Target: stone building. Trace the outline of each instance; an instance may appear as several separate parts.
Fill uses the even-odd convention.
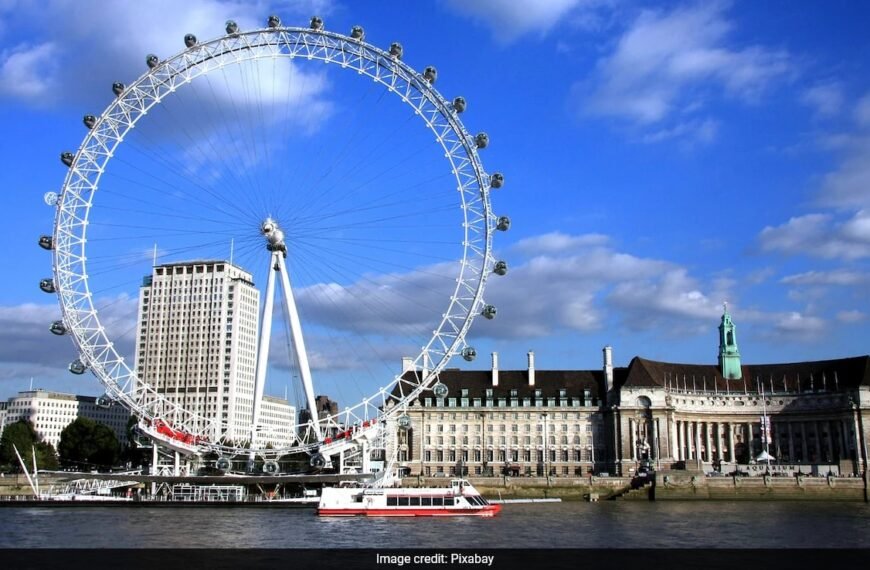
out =
[[[526,370],[499,371],[496,352],[490,371],[443,370],[438,381],[447,387],[447,397],[437,398],[428,390],[405,410],[411,427],[400,429],[397,438],[399,465],[410,475],[499,474],[573,476],[601,473],[629,476],[643,464],[662,469],[679,468],[728,471],[770,456],[780,463],[825,465],[844,474],[861,474],[866,464],[866,441],[870,431],[870,356],[811,362],[752,365],[741,364],[735,326],[726,308],[719,327],[719,358],[717,364],[685,364],[658,362],[635,356],[627,367],[613,367],[611,347],[604,347],[601,370],[536,370],[533,352]]]

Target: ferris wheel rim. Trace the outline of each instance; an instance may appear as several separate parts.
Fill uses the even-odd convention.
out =
[[[117,351],[101,323],[89,286],[86,250],[88,217],[103,171],[127,133],[152,107],[192,79],[227,66],[273,57],[317,59],[366,74],[411,106],[435,135],[451,163],[460,191],[464,223],[463,257],[456,286],[449,305],[433,335],[414,360],[415,372],[410,380],[401,373],[369,397],[335,415],[319,420],[326,425],[348,425],[352,419],[362,423],[370,422],[369,411],[374,411],[377,422],[397,413],[432,384],[449,360],[467,346],[465,337],[474,318],[484,306],[483,291],[494,262],[492,244],[495,221],[489,198],[489,178],[484,170],[473,139],[450,104],[424,76],[399,59],[365,41],[320,29],[293,27],[271,27],[225,35],[193,45],[150,68],[104,109],[87,133],[74,156],[62,186],[56,212],[53,234],[53,270],[62,316],[84,363],[107,389],[107,394],[120,401],[140,418],[151,421],[159,418],[138,400],[152,387],[138,380],[137,374]],[[295,451],[310,451],[323,445],[320,441],[282,449],[254,451],[271,455]],[[226,453],[243,449],[214,442],[197,443],[196,449]],[[304,46],[306,51],[259,53],[262,47]],[[223,59],[228,54],[247,56],[208,67],[206,63]],[[147,101],[150,95],[151,103],[134,110],[132,100]],[[150,393],[173,408],[179,408],[151,389]],[[467,162],[457,165],[453,155],[467,157]],[[477,274],[469,279],[466,272]]]

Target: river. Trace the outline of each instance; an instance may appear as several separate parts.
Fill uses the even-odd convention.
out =
[[[0,509],[0,548],[359,548],[363,547],[388,548],[668,548],[870,548],[870,505],[863,503],[762,502],[679,502],[607,501],[596,503],[570,502],[542,504],[507,504],[497,518],[419,518],[397,519],[371,518],[319,518],[312,509],[102,507],[61,508],[7,507]]]

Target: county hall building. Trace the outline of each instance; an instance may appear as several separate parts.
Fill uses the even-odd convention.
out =
[[[742,363],[737,342],[736,327],[726,307],[719,326],[719,356],[716,364],[679,364],[634,357],[627,367],[613,367],[611,346],[603,348],[603,364],[600,370],[537,370],[533,352],[528,353],[528,367],[523,370],[499,370],[497,352],[492,355],[492,369],[479,371],[444,370],[438,380],[448,388],[447,397],[437,398],[428,390],[405,410],[411,426],[397,433],[399,463],[407,475],[448,476],[461,472],[470,475],[518,475],[585,476],[593,473],[629,476],[643,464],[660,469],[691,469],[728,472],[770,457],[779,464],[814,465],[846,475],[862,473],[867,461],[866,441],[870,432],[870,355],[822,361],[754,365]]]

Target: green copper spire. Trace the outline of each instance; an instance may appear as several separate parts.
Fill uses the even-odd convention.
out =
[[[736,339],[736,329],[727,310],[727,301],[724,305],[724,309],[719,329],[719,336],[720,336],[718,361],[720,370],[724,378],[729,379],[742,379],[742,374],[740,356]]]

